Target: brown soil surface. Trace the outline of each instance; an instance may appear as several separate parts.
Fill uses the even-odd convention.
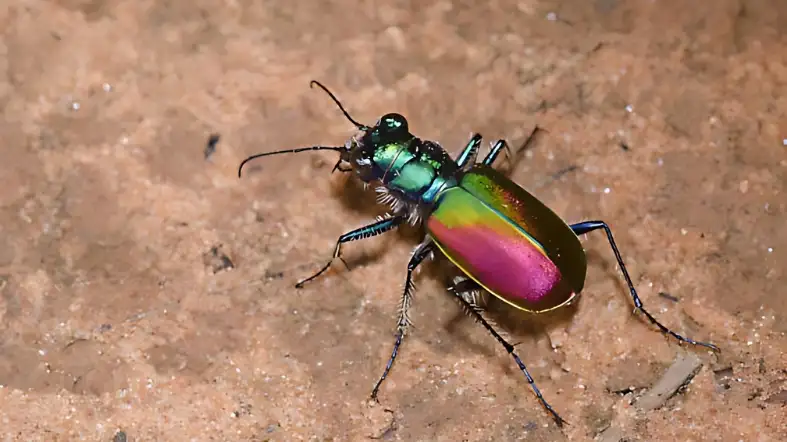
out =
[[[650,0],[301,2],[106,0],[23,0],[0,9],[0,86],[2,151],[0,205],[0,439],[11,441],[215,441],[314,440],[497,441],[532,440],[787,441],[787,54],[787,2],[779,0],[654,1]],[[322,152],[260,159],[239,181],[236,167],[247,154],[312,144],[342,144],[353,129],[324,94],[308,87],[313,78],[331,87],[357,119],[370,124],[390,110],[406,114],[413,132],[458,152],[473,131],[519,146],[536,123],[548,131],[512,168],[512,177],[570,221],[601,218],[611,225],[645,305],[674,330],[721,346],[722,354],[678,346],[636,315],[603,233],[593,233],[584,241],[589,257],[588,279],[580,303],[557,314],[535,317],[494,307],[493,316],[507,329],[545,396],[570,424],[561,431],[539,406],[520,372],[501,348],[461,310],[444,289],[444,258],[430,264],[418,276],[412,329],[377,404],[366,400],[390,353],[397,305],[410,251],[419,239],[413,228],[346,246],[351,272],[340,265],[300,291],[292,285],[327,260],[337,237],[380,214],[372,191],[364,193],[344,175],[330,173],[336,153]],[[689,386],[652,411],[631,405],[687,350],[698,354],[703,365]],[[205,159],[206,142],[212,133],[221,134],[214,153]]]

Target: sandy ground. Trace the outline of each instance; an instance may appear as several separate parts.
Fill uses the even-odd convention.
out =
[[[283,441],[298,440],[509,441],[520,440],[787,441],[787,229],[787,3],[780,0],[723,0],[697,2],[688,10],[680,0],[333,2],[170,1],[20,0],[0,10],[0,85],[2,152],[0,202],[0,441]],[[325,262],[339,234],[366,223],[383,210],[345,176],[329,173],[336,156],[330,152],[271,158],[256,163],[240,181],[235,174],[239,161],[251,153],[316,144],[342,144],[353,130],[324,94],[308,88],[310,79],[319,79],[335,91],[357,119],[370,124],[389,110],[406,114],[413,132],[457,152],[473,131],[519,146],[536,123],[548,131],[512,167],[512,177],[570,221],[604,219],[611,225],[645,304],[675,330],[721,346],[721,355],[677,345],[636,315],[602,233],[588,236],[589,275],[580,303],[558,314],[536,318],[493,307],[547,398],[571,425],[559,430],[539,406],[511,359],[444,291],[445,259],[428,265],[420,275],[412,318],[415,324],[377,404],[366,400],[389,355],[406,262],[419,234],[411,229],[346,246],[351,272],[337,264],[327,276],[299,291],[292,285]],[[689,386],[654,410],[640,411],[633,403],[687,350],[703,363]],[[213,132],[221,137],[206,160],[206,142]]]

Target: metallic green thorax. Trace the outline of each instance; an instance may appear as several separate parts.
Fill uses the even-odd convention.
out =
[[[378,125],[370,130],[361,132],[353,141],[349,160],[353,165],[356,172],[364,181],[378,180],[399,199],[414,203],[431,203],[439,191],[448,186],[456,185],[457,165],[448,154],[436,143],[418,138],[409,133],[405,119],[398,114],[390,114],[383,117]]]
[[[381,181],[387,185],[404,193],[412,195],[422,199],[425,193],[435,184],[444,184],[446,176],[441,174],[445,166],[449,164],[434,158],[434,153],[442,153],[435,150],[419,139],[413,138],[407,142],[387,144],[374,152],[373,161],[384,171]]]

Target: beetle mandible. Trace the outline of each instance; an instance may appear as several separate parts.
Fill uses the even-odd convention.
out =
[[[509,342],[495,329],[474,300],[462,295],[469,291],[484,290],[517,309],[533,313],[550,311],[571,303],[583,289],[587,266],[585,252],[578,237],[596,230],[603,230],[628,287],[636,309],[663,333],[683,342],[719,351],[715,345],[683,337],[663,325],[644,308],[622,259],[611,230],[604,221],[594,220],[569,225],[545,205],[492,166],[501,151],[508,148],[504,139],[496,141],[481,162],[476,162],[482,139],[481,134],[474,134],[455,160],[436,142],[419,138],[410,133],[407,120],[400,114],[390,113],[381,117],[374,126],[362,125],[352,118],[332,92],[315,80],[310,86],[317,85],[326,92],[358,131],[342,146],[315,146],[257,154],[244,159],[238,170],[238,177],[247,161],[264,156],[322,150],[338,151],[340,156],[333,170],[352,173],[366,184],[377,183],[378,201],[391,205],[391,214],[372,223],[341,235],[336,244],[332,258],[314,274],[296,284],[297,288],[323,274],[336,258],[341,259],[341,244],[382,234],[404,223],[425,223],[426,236],[415,249],[407,266],[393,350],[382,374],[372,390],[371,397],[376,400],[381,385],[388,375],[410,323],[408,312],[412,299],[414,270],[438,249],[467,276],[449,289],[466,309],[511,355],[543,407],[551,414],[559,427],[566,423],[544,398],[526,367]]]

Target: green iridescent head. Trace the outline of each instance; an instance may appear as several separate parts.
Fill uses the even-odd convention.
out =
[[[380,118],[376,124],[369,133],[371,141],[375,143],[387,143],[405,140],[414,137],[409,132],[408,123],[405,117],[397,113],[389,113]]]
[[[380,118],[373,127],[360,127],[358,132],[347,144],[347,152],[342,154],[342,159],[349,162],[355,173],[360,179],[366,182],[377,180],[385,182],[389,172],[398,170],[403,164],[399,159],[402,153],[415,138],[408,130],[408,124],[405,117],[396,113],[389,113]]]

